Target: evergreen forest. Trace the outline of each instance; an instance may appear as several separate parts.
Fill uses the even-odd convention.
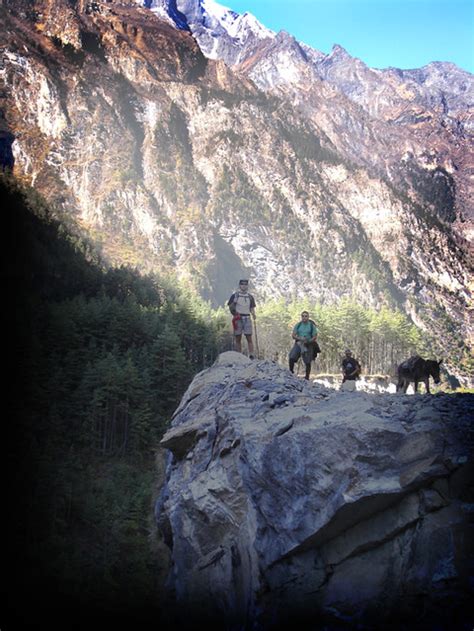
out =
[[[158,555],[153,553],[153,500],[156,446],[193,375],[213,362],[228,336],[228,321],[170,278],[142,277],[129,268],[107,269],[88,241],[54,218],[33,189],[20,188],[9,176],[0,181],[5,221],[2,274],[9,306],[3,311],[6,319],[8,382],[8,437],[3,462],[8,488],[8,583],[3,592],[13,629],[37,623],[60,626],[73,612],[82,619],[91,611],[95,618],[130,615],[135,619],[158,610],[156,591],[161,570]]]
[[[363,373],[370,375],[379,375],[395,378],[397,366],[411,355],[417,353],[426,356],[430,351],[429,345],[420,332],[401,311],[382,307],[380,309],[368,308],[346,297],[335,304],[313,304],[309,301],[295,301],[288,303],[282,300],[268,301],[259,308],[258,329],[260,354],[285,365],[287,357],[293,343],[290,333],[294,325],[300,321],[301,310],[307,310],[317,327],[319,344],[322,351],[316,361],[312,374],[341,376],[340,369],[342,356],[346,348],[350,348],[362,365]]]
[[[73,610],[82,621],[90,616],[138,621],[146,615],[159,616],[161,583],[166,564],[157,545],[152,507],[156,496],[158,443],[194,374],[211,365],[220,352],[231,349],[230,317],[224,305],[215,311],[188,287],[180,285],[171,274],[166,277],[144,276],[129,267],[109,268],[92,245],[65,216],[60,222],[34,190],[19,185],[9,174],[0,177],[4,222],[2,277],[7,299],[4,303],[4,332],[7,339],[7,406],[4,469],[9,557],[7,586],[2,589],[12,629],[34,624],[41,619],[50,626],[62,625]],[[419,332],[402,314],[388,309],[367,310],[346,300],[334,305],[317,305],[279,300],[258,305],[257,331],[260,356],[286,364],[292,329],[304,307],[317,323],[322,353],[313,372],[338,372],[341,354],[347,345],[357,354],[367,372],[388,373],[398,361],[425,347]]]

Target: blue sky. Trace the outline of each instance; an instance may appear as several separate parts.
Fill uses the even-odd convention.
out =
[[[220,0],[216,1],[240,13],[248,11],[256,16],[264,25],[273,30],[286,30],[299,40],[325,53],[329,53],[333,45],[337,43],[347,50],[349,54],[362,60],[370,67],[381,68],[392,66],[404,69],[418,68],[432,61],[449,61],[474,74],[474,0]]]

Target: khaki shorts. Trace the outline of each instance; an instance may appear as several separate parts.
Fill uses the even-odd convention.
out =
[[[247,316],[241,316],[241,318],[237,320],[235,324],[234,335],[252,335],[252,328],[251,315]]]

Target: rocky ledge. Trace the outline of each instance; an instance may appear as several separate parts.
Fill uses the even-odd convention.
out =
[[[167,478],[155,508],[159,529],[171,552],[168,582],[182,626],[215,622],[220,629],[322,628],[327,629],[427,628],[463,628],[472,621],[472,518],[474,510],[472,487],[473,437],[471,418],[473,395],[404,395],[357,392],[339,392],[299,379],[273,361],[251,361],[235,352],[226,352],[211,367],[197,375],[186,392],[161,443],[168,451]]]

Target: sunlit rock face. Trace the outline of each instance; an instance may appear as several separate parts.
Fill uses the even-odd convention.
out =
[[[300,628],[383,628],[462,628],[472,612],[469,581],[472,574],[472,479],[473,447],[469,416],[473,395],[399,395],[333,391],[297,378],[274,363],[251,361],[235,352],[223,353],[213,367],[197,375],[187,391],[161,444],[168,452],[167,481],[155,509],[159,527],[172,552],[168,585],[185,620],[210,618],[220,628],[285,628],[292,622],[311,624]]]
[[[467,209],[461,180],[468,168],[453,151],[464,152],[468,128],[461,116],[471,85],[468,75],[464,93],[457,73],[443,115],[436,105],[439,86],[449,87],[445,65],[412,71],[373,71],[337,47],[329,56],[309,49],[286,33],[272,34],[250,16],[240,16],[211,2],[90,2],[4,1],[1,7],[4,53],[1,73],[4,84],[1,125],[3,162],[52,201],[57,212],[99,243],[105,260],[133,265],[144,271],[175,271],[216,305],[224,304],[241,275],[248,275],[258,299],[281,296],[327,302],[350,295],[369,307],[390,304],[405,311],[431,335],[448,368],[454,371],[472,343],[469,255],[459,227]],[[213,55],[192,30],[196,24],[217,35]],[[223,46],[231,47],[235,61],[218,59]],[[410,111],[424,112],[419,120],[408,122],[402,117]],[[400,82],[410,82],[410,98]]]
[[[150,0],[144,4],[158,15],[166,15],[172,19],[177,28],[191,31],[206,57],[213,59],[220,59],[230,66],[239,63],[253,54],[261,43],[270,41],[275,37],[274,33],[263,25],[250,13],[239,14],[213,0]]]
[[[382,70],[369,68],[360,60],[352,57],[339,45],[335,45],[330,54],[326,55],[300,42],[284,31],[276,34],[268,30],[249,13],[240,15],[211,0],[178,0],[174,3],[164,0],[153,0],[152,4],[161,7],[161,11],[171,15],[170,4],[176,4],[180,9],[181,21],[175,21],[178,28],[189,28],[207,57],[219,59],[248,76],[263,90],[282,93],[306,116],[323,128],[341,153],[356,163],[375,170],[378,177],[383,176],[416,196],[420,178],[431,188],[447,190],[456,186],[456,194],[440,200],[435,210],[450,221],[455,221],[461,234],[472,240],[474,223],[473,190],[469,175],[474,161],[472,137],[474,124],[471,113],[474,101],[474,83],[472,75],[453,64],[435,61],[419,69],[405,70],[390,68]]]
[[[344,136],[344,125],[339,128],[337,114],[325,123],[330,136],[333,128],[336,145],[354,161],[375,167],[388,178],[408,186],[413,183],[411,169],[419,170],[421,174],[438,169],[453,177],[457,190],[456,204],[451,219],[464,220],[457,226],[464,235],[472,236],[474,212],[470,198],[472,191],[469,175],[473,162],[472,137],[474,125],[471,113],[474,100],[474,83],[472,75],[451,63],[433,62],[419,69],[405,70],[390,68],[382,70],[369,68],[361,61],[352,57],[339,45],[335,45],[330,54],[326,55],[298,41],[284,31],[275,36],[258,38],[258,47],[237,41],[233,43],[240,51],[236,61],[224,53],[218,57],[233,65],[253,79],[260,88],[267,90],[281,89],[309,117],[318,116],[321,98],[330,100],[333,108],[347,110],[349,117],[360,118],[362,113],[369,115],[363,126],[355,126],[348,145],[338,143],[338,136]],[[346,99],[357,106],[353,115]],[[401,160],[402,168],[398,174],[395,167]],[[340,104],[331,102],[338,97],[343,97]],[[254,26],[255,37],[260,29]]]

